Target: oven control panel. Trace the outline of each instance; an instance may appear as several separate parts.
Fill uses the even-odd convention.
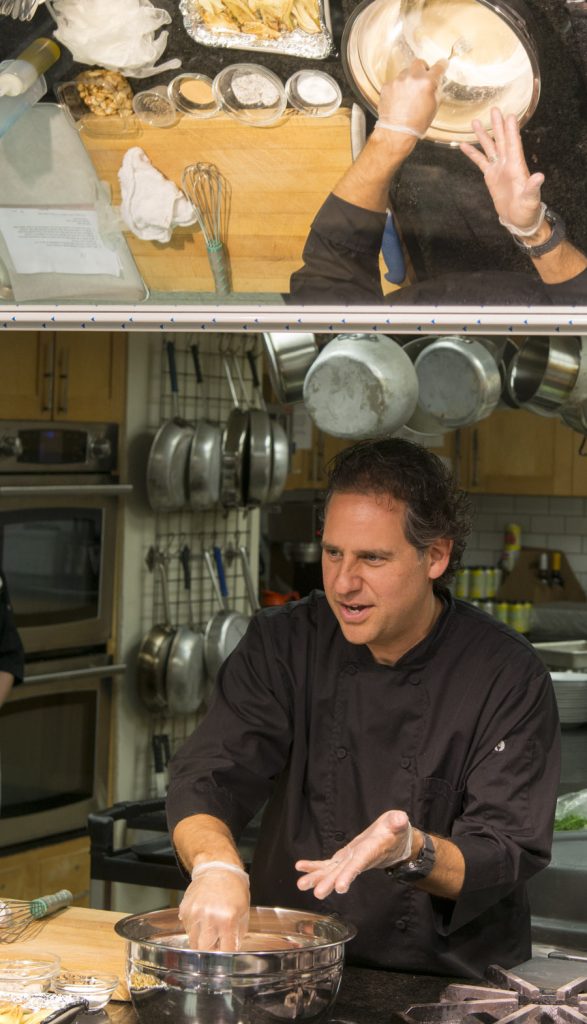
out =
[[[112,473],[116,471],[117,461],[118,428],[116,424],[57,424],[45,422],[28,423],[2,421],[0,425],[0,472],[21,473],[73,472]]]

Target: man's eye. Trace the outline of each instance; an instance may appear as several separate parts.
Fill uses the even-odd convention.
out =
[[[369,563],[375,563],[381,561],[381,556],[374,554],[367,554],[363,556],[365,561]]]

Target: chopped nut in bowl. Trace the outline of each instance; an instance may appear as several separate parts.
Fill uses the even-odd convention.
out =
[[[126,78],[118,72],[106,69],[89,69],[79,74],[75,80],[58,85],[55,90],[59,102],[78,129],[84,128],[89,134],[112,135],[128,135],[137,134],[140,129],[134,117],[132,104],[133,96],[132,90]]]
[[[115,975],[94,972],[85,974],[68,971],[64,971],[53,980],[53,987],[56,992],[73,996],[86,1001],[88,1005],[88,1012],[95,1012],[102,1009],[109,1001],[118,983],[119,978]]]

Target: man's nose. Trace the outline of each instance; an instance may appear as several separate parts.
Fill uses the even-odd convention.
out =
[[[344,559],[339,564],[337,568],[336,581],[336,590],[342,594],[359,589],[361,585],[361,581],[356,560],[354,559]]]

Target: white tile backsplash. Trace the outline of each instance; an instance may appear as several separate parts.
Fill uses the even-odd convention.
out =
[[[587,499],[563,497],[488,495],[472,495],[474,511],[473,529],[464,556],[463,565],[496,565],[502,552],[505,526],[513,521],[522,527],[522,546],[563,551],[583,590],[587,593]]]

